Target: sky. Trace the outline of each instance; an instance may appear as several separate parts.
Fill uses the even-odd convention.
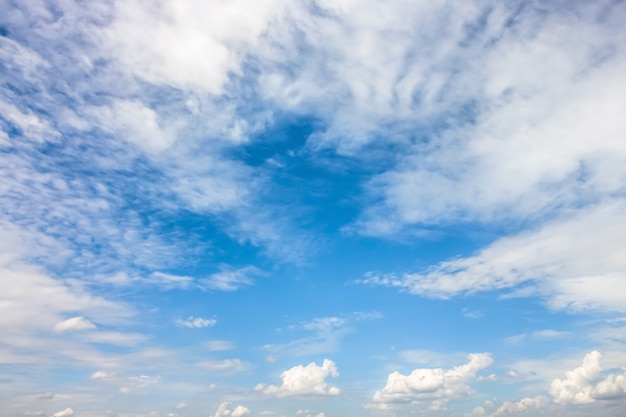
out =
[[[379,417],[622,416],[626,407],[626,18],[626,2],[617,0],[388,0],[0,0],[0,415],[10,417]]]

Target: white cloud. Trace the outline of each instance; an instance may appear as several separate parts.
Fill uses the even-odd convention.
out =
[[[155,384],[161,381],[161,377],[157,375],[157,376],[140,375],[138,376],[131,376],[126,379],[123,383],[124,385],[119,387],[118,392],[122,394],[128,394],[134,391],[140,391],[151,385]],[[117,382],[122,383],[121,380]]]
[[[275,354],[289,354],[299,356],[310,355],[324,353],[331,353],[339,350],[342,338],[352,331],[352,324],[362,320],[366,320],[379,319],[383,317],[379,312],[357,312],[341,317],[334,316],[320,317],[295,325],[289,326],[287,330],[294,331],[304,330],[312,334],[291,341],[285,344],[269,344],[264,346],[265,349]],[[269,355],[267,359],[276,359],[276,355]]]
[[[494,360],[487,354],[469,354],[469,363],[446,370],[441,368],[419,368],[414,370],[408,375],[403,375],[396,371],[390,374],[384,388],[373,395],[374,409],[377,404],[401,403],[428,399],[432,400],[447,399],[468,395],[472,392],[469,382],[476,377],[477,372],[491,365]]]
[[[77,316],[60,322],[55,325],[54,329],[57,331],[80,330],[84,330],[95,329],[96,327],[95,325],[83,317],[81,316]]]
[[[325,413],[323,412],[315,413],[310,410],[298,410],[296,413],[296,415],[301,415],[307,417],[325,417]]]
[[[522,412],[528,410],[536,409],[544,407],[547,403],[547,399],[542,396],[538,396],[533,398],[526,397],[517,402],[511,402],[507,401],[502,404],[494,413],[490,414],[490,417],[497,417],[509,415]]]
[[[222,402],[219,406],[216,412],[210,417],[224,417],[228,416],[233,417],[247,417],[251,416],[250,411],[247,407],[241,405],[237,405],[233,410],[232,403],[228,402]]]
[[[178,326],[190,328],[202,328],[214,326],[217,322],[217,319],[214,318],[210,319],[201,318],[199,317],[190,316],[186,319],[180,319],[175,322]]]
[[[47,121],[41,119],[30,111],[25,113],[13,105],[0,100],[0,116],[10,121],[22,130],[25,136],[35,141],[41,142],[53,140],[60,135],[50,126]]]
[[[535,219],[622,193],[626,186],[626,170],[623,163],[626,151],[622,138],[626,132],[626,122],[618,116],[626,110],[620,92],[626,84],[621,74],[625,71],[624,46],[614,46],[614,25],[597,25],[595,18],[596,9],[592,7],[579,13],[550,15],[537,27],[533,10],[516,16],[517,30],[508,31],[482,53],[471,44],[463,61],[467,65],[463,76],[446,81],[450,83],[472,80],[478,88],[471,91],[469,96],[456,97],[460,102],[443,102],[442,116],[467,100],[473,100],[473,116],[461,115],[448,131],[424,132],[428,139],[418,143],[396,167],[374,178],[370,184],[372,194],[383,201],[365,212],[358,225],[363,233],[381,235],[397,233],[408,225],[445,224],[478,220],[482,222]],[[489,22],[482,35],[488,38],[500,35],[507,18]],[[615,50],[598,63],[597,50]],[[495,8],[488,18],[495,18],[501,10]],[[623,17],[622,8],[616,14]]]
[[[275,395],[280,397],[293,396],[308,396],[312,395],[331,396],[339,395],[340,391],[338,387],[329,386],[325,379],[328,377],[337,377],[339,374],[335,364],[332,360],[324,359],[322,366],[318,366],[316,363],[312,362],[305,366],[298,365],[281,373],[282,385],[278,386],[270,385],[266,387],[262,384],[257,385],[256,390],[261,390],[265,393]]]
[[[136,0],[116,2],[116,19],[106,30],[111,55],[118,57],[130,71],[153,83],[160,83],[190,90],[200,90],[215,94],[221,93],[230,73],[239,73],[240,61],[248,48],[252,47],[275,16],[281,13],[283,2],[272,0],[255,1],[239,0],[226,3],[208,3],[200,1],[180,2],[169,0],[162,0],[150,5]],[[180,49],[180,45],[185,45],[185,49]]]
[[[95,371],[90,377],[91,380],[98,381],[108,382],[113,381],[115,377],[115,373],[108,372],[104,371]]]
[[[402,276],[369,274],[361,283],[394,287],[419,295],[438,298],[448,298],[455,295],[512,288],[525,284],[529,295],[544,295],[552,308],[568,308],[577,310],[595,308],[622,311],[626,305],[626,257],[622,256],[622,248],[626,247],[626,230],[615,225],[626,223],[626,204],[622,201],[609,201],[599,206],[580,210],[570,214],[564,219],[556,220],[538,229],[499,239],[473,256],[444,262],[434,266],[424,273],[409,273]],[[519,296],[526,294],[519,291]]]
[[[584,357],[582,364],[578,367],[565,373],[565,378],[558,378],[552,381],[550,388],[550,392],[556,404],[586,404],[593,403],[599,399],[605,399],[626,397],[626,373],[622,374],[610,374],[600,381],[600,376],[601,368],[600,364],[601,354],[597,351],[592,351]]]
[[[190,287],[194,281],[193,278],[186,276],[181,276],[163,273],[161,272],[153,272],[149,277],[145,279],[145,282],[159,286],[165,290],[178,289],[186,289]]]
[[[178,409],[183,409],[187,408],[188,405],[184,402],[180,402],[182,403],[178,403],[175,408]]]
[[[65,408],[67,409],[52,414],[52,417],[69,417],[74,416],[74,411],[70,408]]]
[[[225,291],[235,291],[241,288],[249,286],[253,284],[253,280],[251,276],[262,274],[262,271],[255,267],[251,266],[235,269],[226,266],[222,266],[221,271],[212,275],[208,278],[199,281],[202,289]]]
[[[115,100],[106,106],[88,108],[86,112],[97,120],[96,125],[101,126],[103,130],[110,132],[125,140],[137,146],[148,153],[157,153],[166,150],[175,140],[174,131],[165,131],[160,125],[158,116],[156,112],[142,103],[136,100]]]

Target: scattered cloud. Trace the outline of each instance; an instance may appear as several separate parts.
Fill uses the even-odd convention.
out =
[[[255,267],[251,266],[235,269],[226,266],[222,266],[221,271],[212,275],[208,278],[199,281],[200,287],[207,290],[228,291],[235,291],[241,288],[249,286],[253,284],[253,279],[250,277],[257,275],[263,275],[262,271]]]
[[[219,406],[216,412],[210,417],[224,417],[228,416],[233,417],[247,417],[251,416],[250,411],[247,407],[240,405],[235,406],[237,407],[232,408],[232,403],[228,402],[222,402]]]
[[[214,318],[210,319],[201,318],[199,317],[190,316],[186,319],[179,319],[174,322],[180,327],[193,328],[202,328],[214,326],[217,322],[217,319]]]
[[[160,272],[153,272],[149,277],[145,279],[145,282],[155,285],[165,290],[180,289],[187,289],[191,287],[194,281],[194,279],[190,277],[173,275]]]
[[[80,330],[85,330],[94,329],[97,327],[93,323],[81,316],[77,316],[63,321],[56,324],[54,328],[57,331]]]
[[[613,225],[626,222],[626,207],[622,201],[610,201],[598,206],[573,212],[567,218],[554,221],[536,230],[497,240],[474,256],[442,262],[423,273],[408,273],[401,276],[369,274],[359,283],[392,287],[417,295],[445,299],[458,295],[476,293],[481,291],[512,290],[509,296],[539,295],[546,297],[549,306],[555,309],[570,309],[575,310],[598,309],[620,311],[624,310],[626,291],[619,291],[625,284],[626,258],[621,255],[621,248],[626,247],[626,231]]]
[[[328,359],[324,359],[322,366],[318,366],[316,363],[312,362],[305,366],[298,365],[281,373],[282,385],[278,386],[271,385],[267,386],[260,384],[255,387],[255,390],[280,397],[293,396],[334,396],[339,395],[340,391],[338,387],[329,386],[325,379],[328,377],[336,377],[340,375],[334,362]]]
[[[476,407],[471,415],[473,417],[499,417],[517,414],[529,410],[534,410],[543,408],[548,404],[548,400],[542,396],[538,396],[533,398],[527,397],[516,402],[506,401],[498,408],[494,412],[490,413],[487,412],[484,407]]]
[[[550,388],[550,392],[556,404],[585,404],[594,403],[596,400],[626,397],[626,373],[622,374],[610,374],[600,381],[600,373],[601,371],[600,360],[602,356],[599,351],[592,351],[584,357],[582,365],[566,373],[563,379],[558,378],[552,381]]]
[[[305,322],[290,326],[289,330],[295,332],[304,330],[310,334],[303,337],[296,339],[284,344],[268,344],[263,347],[273,353],[267,359],[275,358],[279,354],[289,354],[297,356],[303,356],[324,353],[332,353],[338,351],[341,345],[341,339],[354,330],[353,325],[357,322],[363,320],[368,320],[379,319],[383,317],[381,313],[377,312],[357,312],[343,316],[335,316],[317,317]]]
[[[52,417],[69,417],[74,416],[74,411],[70,408],[65,408],[67,409],[52,414]]]
[[[385,387],[374,394],[373,399],[375,409],[377,404],[404,403],[420,400],[431,400],[448,399],[465,396],[473,392],[468,383],[476,377],[477,372],[491,365],[493,361],[489,354],[468,354],[469,363],[446,370],[441,368],[419,368],[414,370],[408,375],[403,375],[396,371],[390,374]]]
[[[91,380],[98,381],[108,382],[113,381],[115,377],[115,373],[108,372],[104,371],[95,371],[90,377]]]

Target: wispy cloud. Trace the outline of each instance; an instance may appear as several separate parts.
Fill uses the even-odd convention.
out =
[[[624,281],[622,271],[626,270],[626,260],[621,255],[621,248],[626,247],[626,235],[621,228],[614,227],[625,220],[623,203],[619,200],[607,202],[599,206],[572,212],[567,218],[549,223],[538,230],[525,232],[515,236],[502,238],[471,257],[442,262],[423,273],[410,273],[399,276],[370,274],[360,281],[366,284],[396,287],[416,295],[439,298],[447,298],[461,294],[474,293],[480,291],[513,290],[512,295],[543,295],[552,308],[581,310],[593,308],[617,311],[623,310],[622,292],[615,289],[621,288]],[[521,284],[534,289],[529,292],[514,292]],[[577,238],[583,234],[585,239]]]

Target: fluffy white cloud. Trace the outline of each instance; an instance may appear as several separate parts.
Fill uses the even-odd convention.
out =
[[[233,410],[232,403],[228,402],[222,402],[219,406],[216,412],[210,417],[224,417],[228,416],[233,417],[246,417],[250,416],[250,410],[246,407],[241,405],[237,405]]]
[[[411,273],[400,276],[371,274],[360,282],[395,287],[419,295],[440,298],[448,298],[454,295],[511,288],[526,285],[524,291],[514,292],[513,295],[542,295],[547,297],[550,307],[578,309],[597,308],[622,311],[626,308],[626,258],[622,255],[626,242],[626,229],[614,226],[626,223],[626,203],[622,201],[609,201],[599,206],[570,213],[566,218],[549,223],[537,230],[499,239],[474,256],[443,262],[422,273]]]
[[[476,377],[477,372],[491,365],[493,361],[489,354],[468,354],[469,363],[446,370],[441,368],[421,368],[413,370],[410,375],[403,375],[396,371],[390,374],[384,388],[376,392],[373,397],[373,402],[380,404],[409,402],[419,400],[430,400],[447,399],[467,395],[472,392],[469,382]]]
[[[282,385],[278,386],[270,385],[266,387],[262,384],[257,385],[256,390],[261,390],[267,394],[272,394],[281,397],[299,395],[307,396],[308,395],[324,395],[332,396],[339,395],[340,391],[338,387],[330,386],[326,381],[326,377],[337,377],[339,374],[336,366],[334,362],[328,359],[324,359],[322,366],[318,366],[316,363],[312,362],[305,366],[299,365],[293,367],[281,373]]]
[[[203,328],[213,326],[217,323],[217,319],[213,318],[211,319],[207,319],[199,317],[190,316],[186,319],[180,319],[175,322],[178,326],[190,328]]]
[[[220,93],[230,74],[239,72],[240,61],[248,48],[252,46],[274,17],[281,12],[283,2],[274,0],[253,1],[239,0],[226,3],[203,2],[195,0],[182,3],[170,0],[161,0],[149,5],[137,0],[115,2],[116,20],[106,30],[112,55],[119,57],[129,70],[149,81],[193,90],[198,89],[213,93]],[[186,45],[182,50],[179,45]]]
[[[93,323],[81,316],[77,316],[60,322],[55,325],[54,329],[57,331],[82,330],[95,329],[96,326]]]
[[[550,387],[550,393],[553,397],[555,403],[562,404],[587,404],[592,403],[599,399],[604,399],[626,397],[626,373],[622,374],[611,374],[600,381],[600,376],[601,368],[600,364],[601,354],[597,351],[592,351],[584,357],[581,366],[565,373],[565,378],[553,380]]]
[[[52,417],[69,417],[74,416],[74,411],[70,408],[65,408],[67,409],[52,414]]]

